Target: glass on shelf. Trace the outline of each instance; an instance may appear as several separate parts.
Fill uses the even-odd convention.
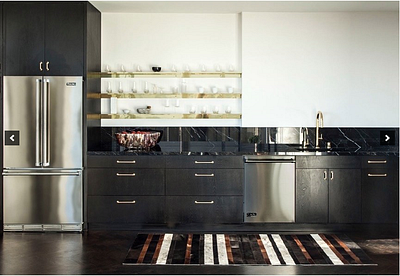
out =
[[[144,93],[149,93],[148,82],[144,82]]]
[[[136,83],[134,80],[133,84],[131,92],[132,90],[132,93],[137,93],[137,90]]]
[[[106,92],[108,93],[112,93],[112,91],[111,82],[107,82],[107,87]]]

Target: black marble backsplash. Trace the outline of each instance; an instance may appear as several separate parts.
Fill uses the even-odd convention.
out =
[[[254,152],[256,146],[258,151],[283,151],[289,147],[301,146],[302,137],[301,128],[271,128],[213,127],[156,127],[151,129],[156,130],[160,130],[164,133],[157,149],[158,151],[166,152]],[[322,148],[327,142],[331,142],[332,148],[338,148],[345,149],[352,152],[362,152],[375,151],[393,153],[398,154],[399,148],[399,128],[321,128],[320,132],[323,138],[320,144]],[[88,151],[122,151],[125,149],[117,144],[114,134],[130,128],[106,127],[101,128],[95,128],[88,130]],[[393,135],[394,145],[387,145],[381,142],[381,135],[387,132]],[[308,134],[309,142],[311,147],[315,146],[315,128],[308,128]]]

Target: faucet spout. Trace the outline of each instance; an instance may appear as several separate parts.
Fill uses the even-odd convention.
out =
[[[321,111],[319,111],[317,112],[316,121],[316,136],[315,147],[316,149],[320,148],[319,144],[319,140],[322,140],[322,134],[320,134],[320,128],[323,128],[323,115]]]
[[[309,146],[308,132],[308,128],[307,127],[303,127],[301,130],[303,135],[302,142],[302,148],[305,149]]]

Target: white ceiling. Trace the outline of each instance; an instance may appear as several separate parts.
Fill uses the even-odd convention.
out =
[[[166,0],[160,1],[135,1],[115,1],[111,0],[105,1],[90,1],[100,12],[105,13],[229,13],[252,12],[344,12],[348,11],[351,12],[386,11],[399,11],[399,1],[211,1],[207,0],[197,1],[170,1]]]

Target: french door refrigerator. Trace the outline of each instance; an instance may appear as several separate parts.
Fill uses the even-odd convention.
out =
[[[83,214],[82,207],[82,172],[83,168],[82,153],[82,98],[82,77],[66,77],[56,76],[52,77],[36,76],[4,76],[3,121],[3,231],[81,231]]]

